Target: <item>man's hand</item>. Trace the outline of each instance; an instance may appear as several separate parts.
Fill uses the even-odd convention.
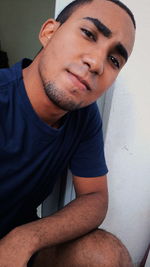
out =
[[[25,236],[24,232],[19,229],[21,228],[16,228],[8,234],[2,239],[0,241],[0,267],[26,267],[29,260],[32,254],[30,250],[30,247],[27,240],[28,238],[29,237]]]

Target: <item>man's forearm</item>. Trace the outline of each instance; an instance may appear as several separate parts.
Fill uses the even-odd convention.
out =
[[[20,235],[24,241],[26,239],[30,253],[32,254],[41,249],[45,247],[51,246],[71,240],[85,234],[93,229],[97,227],[101,224],[105,217],[107,209],[107,204],[99,192],[98,192],[80,196],[80,197],[71,202],[61,210],[54,214],[50,216],[39,220],[19,227],[15,229],[16,235]]]

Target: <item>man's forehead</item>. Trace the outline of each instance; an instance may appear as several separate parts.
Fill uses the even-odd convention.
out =
[[[109,7],[112,8],[122,9],[121,7],[114,3],[110,1],[104,0],[94,0],[90,2],[85,2],[85,3],[76,7],[74,12],[72,13],[83,13],[83,12],[88,10],[90,12],[94,12],[94,9],[97,13],[101,13],[101,9],[102,10],[109,8]]]
[[[120,35],[121,42],[123,39],[123,41],[127,47],[128,52],[130,56],[130,54],[132,50],[134,42],[135,34],[135,30],[132,22],[130,17],[129,16],[126,11],[116,4],[110,1],[102,0],[93,0],[93,1],[80,6],[73,13],[69,18],[75,22],[83,22],[85,17],[91,17],[94,19],[100,20],[111,32],[115,34],[118,33],[118,37]]]
[[[99,17],[108,18],[106,19],[110,18],[111,23],[112,22],[113,14],[117,13],[118,14],[125,15],[121,17],[123,17],[127,15],[129,18],[130,20],[130,18],[126,11],[118,5],[113,2],[105,0],[93,0],[92,2],[88,2],[82,5],[79,5],[72,14],[71,17],[73,16],[80,17],[84,16],[85,13],[90,15],[94,15],[98,18]]]

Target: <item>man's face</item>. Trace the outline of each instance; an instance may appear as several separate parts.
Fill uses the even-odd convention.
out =
[[[65,23],[52,32],[46,31],[47,39],[39,61],[39,71],[46,93],[51,101],[56,104],[59,108],[69,111],[86,106],[97,100],[112,84],[115,80],[119,72],[126,62],[127,57],[131,54],[134,42],[134,38],[135,32],[133,24],[129,16],[125,11],[115,4],[111,2],[103,0],[94,0],[92,3],[81,6],[75,11]]]

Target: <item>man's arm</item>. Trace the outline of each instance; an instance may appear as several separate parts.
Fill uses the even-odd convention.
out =
[[[18,267],[24,267],[28,261],[31,256],[37,251],[41,249],[46,247],[51,246],[71,240],[80,236],[96,228],[101,224],[105,217],[107,210],[108,201],[107,180],[105,175],[101,177],[94,178],[90,178],[74,177],[73,179],[77,198],[71,202],[61,210],[50,216],[24,225],[16,228],[8,234],[5,238],[0,241],[0,253],[1,261],[6,262],[6,266],[10,266],[7,264],[7,260],[11,260],[11,267],[17,266]],[[3,266],[0,262],[0,267]]]

